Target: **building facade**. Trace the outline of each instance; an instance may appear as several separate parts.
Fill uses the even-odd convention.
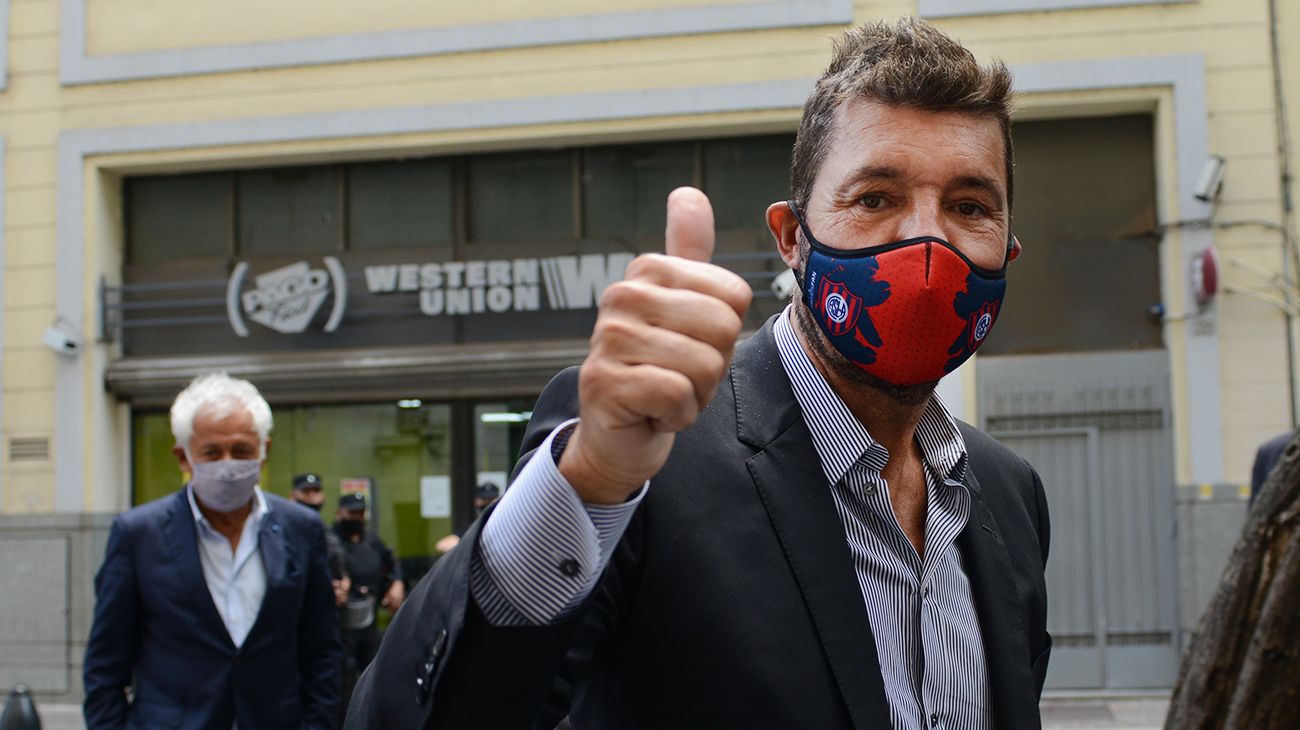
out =
[[[700,185],[716,205],[720,263],[746,276],[756,291],[750,331],[783,305],[770,286],[780,269],[761,211],[788,194],[789,148],[802,103],[829,55],[829,38],[851,23],[916,13],[937,23],[985,59],[1004,58],[1017,78],[1015,219],[1025,253],[1013,269],[1006,312],[982,354],[940,386],[952,409],[1021,451],[1042,471],[1054,514],[1051,626],[1058,642],[1048,686],[1061,689],[1161,688],[1171,685],[1179,652],[1215,584],[1248,509],[1244,489],[1256,445],[1296,423],[1295,223],[1285,179],[1298,160],[1286,141],[1300,132],[1284,101],[1300,97],[1300,10],[1278,0],[697,0],[535,3],[502,0],[458,6],[190,0],[0,0],[3,269],[0,507],[0,687],[23,681],[48,698],[76,699],[94,574],[112,514],[180,487],[165,412],[171,398],[194,374],[219,368],[257,383],[277,417],[264,486],[286,494],[292,473],[320,472],[330,494],[363,489],[373,497],[375,525],[415,575],[428,568],[436,539],[470,522],[474,487],[505,480],[535,396],[555,370],[581,361],[599,293],[636,254],[659,249],[664,195],[678,184]]]

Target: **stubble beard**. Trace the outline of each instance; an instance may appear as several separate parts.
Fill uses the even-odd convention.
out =
[[[796,290],[795,315],[796,325],[804,340],[810,344],[817,358],[841,380],[853,386],[871,389],[906,407],[914,407],[922,405],[930,398],[938,384],[938,380],[907,386],[895,385],[873,375],[851,362],[829,343],[808,308],[806,297],[797,295],[802,289],[802,280]]]

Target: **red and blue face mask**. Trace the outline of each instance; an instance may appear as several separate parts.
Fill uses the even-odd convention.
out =
[[[815,239],[793,201],[789,204],[811,249],[802,277],[804,302],[831,344],[853,364],[889,384],[907,386],[936,381],[965,362],[984,342],[999,314],[1006,289],[1005,273],[1012,249],[1010,241],[1000,270],[980,269],[948,242],[936,237],[920,237],[857,249],[830,248]]]

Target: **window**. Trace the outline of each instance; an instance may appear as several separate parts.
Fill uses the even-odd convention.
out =
[[[583,232],[585,238],[662,238],[666,220],[665,198],[675,187],[693,184],[694,145],[690,143],[677,143],[593,148],[587,151],[582,179],[584,199],[583,209],[584,221]]]
[[[471,158],[468,165],[469,239],[473,241],[494,242],[574,239],[572,154],[568,152],[542,152],[538,153],[493,155]]]
[[[719,230],[758,228],[766,232],[765,212],[770,203],[789,198],[789,172],[793,139],[790,135],[708,141],[703,144],[704,189],[712,199],[716,225]]]
[[[442,249],[455,258],[474,256],[461,246],[474,243],[561,244],[557,251],[571,251],[604,241],[621,250],[650,251],[662,248],[666,196],[675,186],[700,185],[713,202],[721,252],[769,251],[765,207],[787,197],[792,134],[755,137],[629,144],[333,165],[307,166],[192,175],[140,177],[126,180],[129,260],[133,264],[156,265],[191,259]]]
[[[239,253],[244,256],[298,253],[326,253],[340,250],[340,169],[335,167],[300,167],[275,170],[262,170],[239,173],[238,177]]]
[[[1013,129],[1016,158],[1013,228],[1025,250],[1009,270],[1005,308],[981,354],[1016,354],[1161,347],[1161,326],[1147,315],[1148,307],[1161,301],[1158,252],[1159,238],[1149,234],[1156,222],[1153,128],[1148,114],[1113,117],[1020,122]]]
[[[224,173],[149,177],[129,180],[125,189],[130,225],[130,261],[134,264],[155,264],[177,259],[227,257],[232,249],[232,212],[230,204],[231,175]]]
[[[368,518],[372,529],[395,551],[413,585],[436,557],[435,543],[475,517],[469,510],[475,486],[491,482],[504,491],[532,410],[533,398],[484,403],[470,401],[424,402],[417,399],[333,405],[275,405],[274,447],[264,465],[259,486],[265,491],[290,499],[293,474],[314,472],[322,479],[325,502],[320,515],[327,524],[333,522],[343,480],[364,482],[369,488]],[[185,483],[171,448],[174,441],[166,411],[137,411],[132,414],[132,503],[139,504],[165,497]],[[473,425],[457,431],[455,424],[469,424]]]
[[[348,171],[347,239],[351,250],[377,250],[393,248],[426,248],[451,242],[453,237],[452,197],[452,164],[445,159],[353,165]]]

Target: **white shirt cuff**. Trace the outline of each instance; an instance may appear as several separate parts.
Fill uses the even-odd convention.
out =
[[[471,557],[471,593],[492,625],[545,625],[557,621],[586,599],[596,585],[631,518],[646,493],[646,485],[628,502],[613,506],[584,504],[559,470],[552,448],[557,438],[562,439],[560,451],[578,421],[573,418],[557,427],[534,453],[483,526],[476,554]]]

